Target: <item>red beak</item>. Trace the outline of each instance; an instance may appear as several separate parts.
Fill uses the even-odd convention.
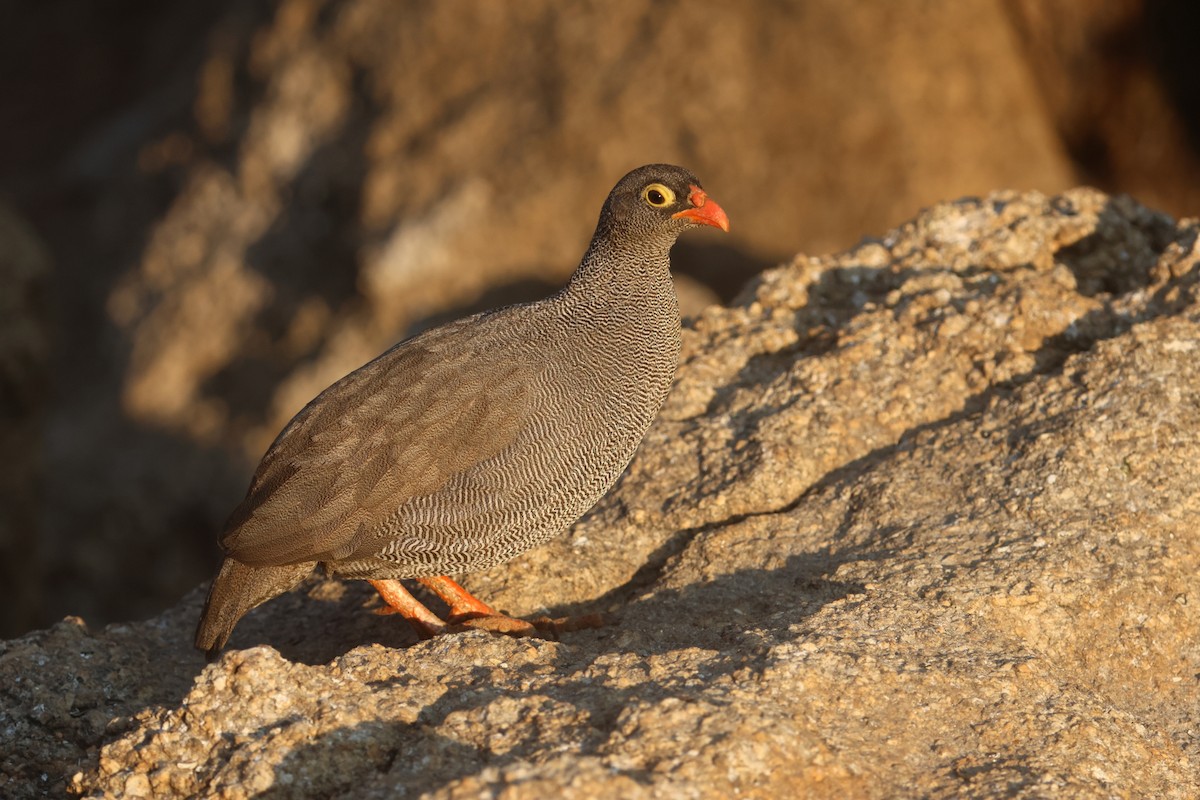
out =
[[[696,223],[713,226],[727,232],[729,231],[729,222],[726,213],[716,202],[708,198],[704,191],[698,187],[693,185],[688,198],[693,207],[672,215],[673,218],[684,218]]]

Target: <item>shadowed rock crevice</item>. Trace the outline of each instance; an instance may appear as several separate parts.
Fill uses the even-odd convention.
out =
[[[1054,253],[1055,259],[1066,265],[1074,275],[1079,292],[1086,296],[1107,295],[1117,297],[1146,287],[1151,281],[1150,273],[1162,253],[1178,234],[1171,222],[1164,218],[1150,218],[1151,226],[1139,229],[1145,238],[1140,241],[1123,235],[1127,229],[1122,218],[1111,206],[1102,212],[1095,232],[1070,245],[1061,248]],[[1120,240],[1120,246],[1115,248],[1105,238],[1115,235]]]

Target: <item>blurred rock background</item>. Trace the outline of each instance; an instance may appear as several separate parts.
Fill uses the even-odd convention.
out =
[[[691,166],[733,218],[734,235],[683,242],[675,255],[686,311],[729,298],[750,275],[796,252],[830,252],[890,227],[937,200],[1007,188],[1055,191],[1086,182],[1179,215],[1200,212],[1200,74],[1190,62],[1189,36],[1200,27],[1200,7],[1182,0],[910,0],[865,5],[820,0],[704,5],[643,0],[620,3],[486,2],[143,0],[19,2],[0,2],[0,480],[0,578],[7,586],[0,636],[13,636],[73,612],[93,623],[150,615],[209,577],[217,556],[213,538],[261,453],[282,424],[322,387],[402,337],[461,313],[547,294],[566,277],[586,243],[604,194],[619,175],[640,163],[667,159]]]

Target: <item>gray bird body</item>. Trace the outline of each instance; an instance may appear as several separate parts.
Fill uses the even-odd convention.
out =
[[[669,272],[669,250],[679,233],[693,223],[632,207],[627,195],[652,179],[700,190],[696,179],[680,168],[654,164],[626,175],[608,198],[592,243],[568,285],[549,299],[472,316],[426,332],[400,344],[333,384],[298,413],[272,444],[255,473],[245,499],[232,514],[219,541],[227,557],[212,587],[197,635],[197,646],[210,651],[221,647],[239,618],[255,605],[293,587],[319,563],[332,575],[348,578],[408,578],[471,572],[499,564],[561,533],[601,498],[626,468],[671,387],[680,348],[679,311]]]

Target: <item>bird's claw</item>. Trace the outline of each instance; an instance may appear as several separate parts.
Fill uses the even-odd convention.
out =
[[[464,630],[480,630],[517,637],[527,637],[557,640],[561,633],[601,627],[608,622],[606,615],[597,613],[570,617],[553,618],[549,617],[539,617],[528,620],[506,616],[501,614],[473,617],[462,619],[452,619],[448,632]]]

